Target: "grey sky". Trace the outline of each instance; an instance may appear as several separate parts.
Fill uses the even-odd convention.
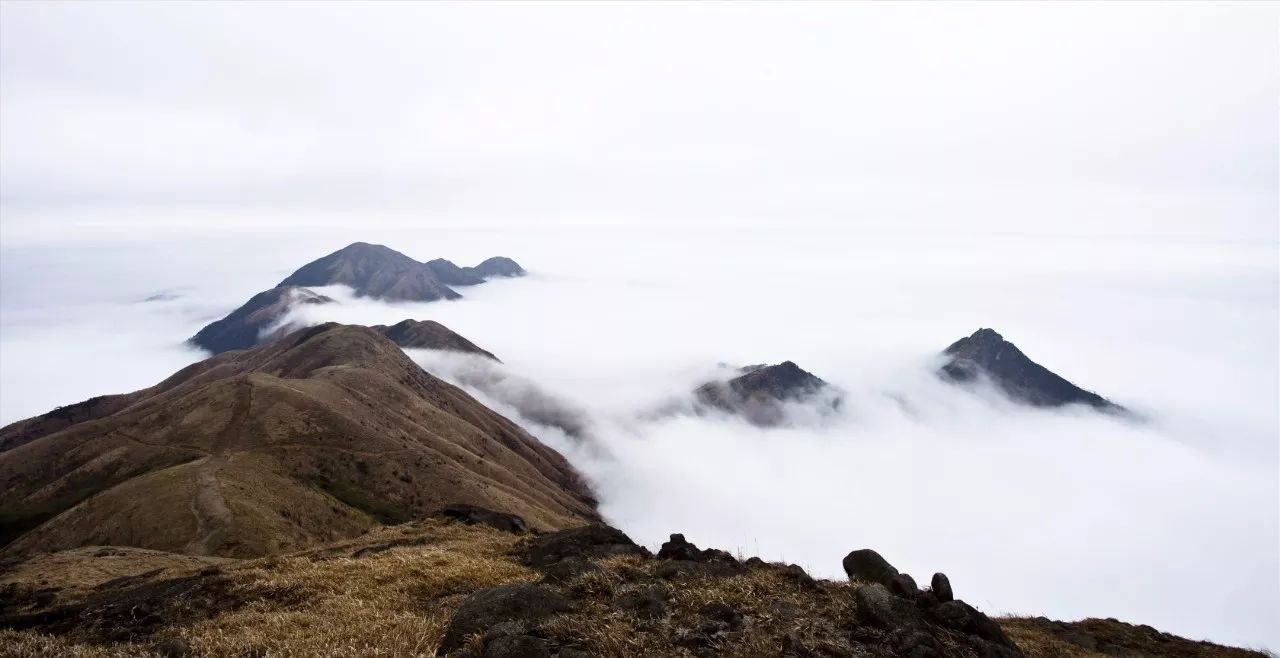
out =
[[[1276,238],[1280,38],[1273,4],[674,4],[492,4],[4,3],[0,23],[0,187],[7,228],[124,208],[164,207],[155,221],[180,221],[173,208],[398,211],[453,217],[487,216],[523,222],[576,217],[597,221],[725,220],[856,222],[905,228],[999,229]]]

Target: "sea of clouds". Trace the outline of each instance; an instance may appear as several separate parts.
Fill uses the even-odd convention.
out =
[[[438,320],[499,357],[503,363],[417,349],[410,353],[427,370],[458,384],[566,454],[598,488],[603,516],[651,548],[678,531],[697,544],[799,564],[820,577],[842,577],[839,560],[852,549],[870,546],[919,580],[946,571],[961,597],[989,612],[1045,615],[1056,618],[1114,617],[1193,637],[1280,648],[1278,425],[1280,421],[1280,270],[1274,243],[937,234],[777,229],[401,230],[375,233],[239,231],[199,240],[184,237],[9,244],[0,255],[0,422],[9,422],[95,395],[139,389],[204,356],[181,341],[301,265],[357,239],[384,243],[421,260],[444,256],[466,266],[496,254],[518,259],[530,276],[460,288],[463,300],[425,304],[388,303],[356,298],[340,286],[319,289],[341,303],[301,308],[292,321],[388,324],[407,318]],[[1084,409],[1036,410],[1013,405],[992,391],[957,389],[934,376],[942,348],[981,327],[992,327],[1048,368],[1143,415],[1143,422],[1102,415]],[[844,391],[841,412],[832,418],[796,409],[790,426],[766,429],[720,414],[686,415],[692,389],[730,365],[793,361]]]

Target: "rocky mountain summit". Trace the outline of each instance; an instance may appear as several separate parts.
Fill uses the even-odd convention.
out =
[[[777,425],[784,420],[784,402],[803,402],[816,397],[822,392],[831,390],[826,382],[789,361],[773,365],[752,365],[738,369],[741,374],[727,381],[713,381],[700,386],[694,393],[699,403],[727,412],[740,415],[754,424],[765,426]],[[838,396],[822,402],[833,410],[839,403]]]
[[[119,545],[209,555],[248,557],[288,551],[360,534],[379,524],[404,522],[449,503],[475,504],[522,515],[532,528],[554,529],[596,518],[592,494],[562,456],[457,388],[423,371],[391,340],[367,327],[328,324],[304,329],[250,350],[227,352],[190,366],[151,388],[120,396],[107,396],[0,428],[0,541],[8,555],[99,545]]]
[[[818,580],[797,565],[738,558],[724,550],[700,548],[676,533],[654,554],[614,527],[595,524],[531,534],[522,518],[473,506],[450,506],[412,523],[375,528],[357,537],[275,558],[224,559],[115,547],[83,548],[10,560],[0,574],[0,645],[20,655],[122,656],[368,655],[447,656],[454,658],[557,658],[679,656],[824,656],[836,658],[908,656],[919,658],[1152,656],[1259,657],[1263,654],[1182,639],[1148,627],[1098,619],[1067,623],[1040,618],[993,618],[956,597],[948,578],[940,573],[923,589],[870,549],[853,550],[844,560],[848,580]]]
[[[944,352],[947,360],[938,373],[951,382],[968,383],[985,377],[1015,401],[1038,407],[1059,407],[1072,404],[1082,404],[1107,412],[1124,413],[1125,409],[1092,392],[1082,389],[1031,360],[1014,345],[992,329],[982,328],[950,345]]]
[[[188,342],[216,354],[233,349],[247,349],[298,327],[294,326],[272,331],[298,304],[336,303],[332,299],[307,288],[339,284],[350,286],[357,296],[397,301],[425,302],[461,298],[460,294],[448,286],[481,285],[487,278],[521,276],[526,273],[515,261],[504,257],[492,257],[473,267],[462,268],[443,258],[421,263],[386,246],[357,242],[303,266],[270,290],[258,294],[227,316],[204,327]]]

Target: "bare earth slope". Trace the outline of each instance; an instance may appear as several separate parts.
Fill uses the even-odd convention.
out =
[[[369,328],[329,324],[303,330],[251,350],[227,352],[188,367],[151,389],[103,399],[77,412],[68,426],[51,414],[0,428],[0,537],[10,555],[94,545],[122,545],[199,554],[243,557],[270,554],[360,534],[376,524],[403,522],[459,501],[522,515],[533,528],[561,528],[595,518],[592,498],[580,478],[560,455],[455,387],[424,372],[387,338]]]

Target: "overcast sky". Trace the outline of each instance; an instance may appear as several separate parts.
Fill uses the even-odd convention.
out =
[[[252,222],[316,221],[316,211],[359,211],[369,221],[634,222],[809,222],[894,228],[1110,233],[1276,239],[1280,54],[1276,5],[1267,3],[809,4],[500,4],[4,3],[0,10],[0,181],[5,227],[12,242],[39,224],[96,221],[182,223],[206,210],[242,212]]]

